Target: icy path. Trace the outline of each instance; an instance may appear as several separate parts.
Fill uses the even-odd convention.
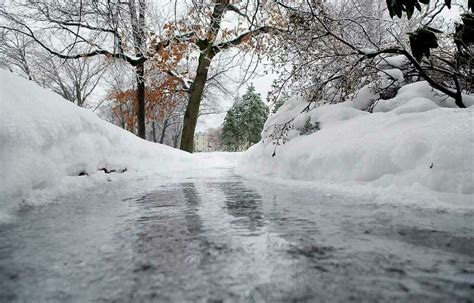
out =
[[[380,203],[369,200],[365,201],[334,193],[330,194],[314,189],[243,178],[235,174],[231,164],[218,164],[173,176],[153,176],[140,179],[109,182],[105,185],[77,195],[58,197],[56,203],[23,209],[14,222],[0,226],[0,302],[123,302],[208,301],[213,302],[260,301],[333,301],[471,302],[474,297],[474,211],[433,209]],[[212,156],[205,156],[207,162],[213,163]]]

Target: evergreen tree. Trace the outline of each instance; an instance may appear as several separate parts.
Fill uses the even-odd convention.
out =
[[[226,150],[235,151],[245,149],[260,141],[261,137],[261,132],[269,113],[269,108],[263,103],[259,94],[255,92],[255,87],[251,85],[244,96],[234,104],[232,108],[227,113],[224,123],[222,133],[222,142]]]
[[[269,108],[262,102],[260,94],[255,92],[255,88],[252,84],[248,89],[246,93],[242,98],[241,104],[242,108],[242,127],[241,125],[244,141],[244,147],[247,148],[261,140],[261,133],[263,129],[265,121],[267,120],[269,112]]]
[[[235,105],[239,104],[235,102],[231,109],[227,113],[224,122],[221,135],[221,141],[223,146],[225,150],[230,151],[237,151],[242,144],[241,131],[239,130],[240,122],[240,115],[239,108]]]

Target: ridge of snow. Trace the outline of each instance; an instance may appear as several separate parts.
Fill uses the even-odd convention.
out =
[[[410,188],[415,185],[428,191],[464,195],[474,195],[474,107],[463,109],[453,108],[453,100],[442,97],[425,82],[416,82],[402,87],[396,97],[390,100],[380,100],[374,109],[374,113],[369,113],[358,109],[360,104],[349,101],[343,103],[321,106],[306,113],[300,113],[307,103],[298,99],[287,101],[276,114],[268,119],[263,132],[263,141],[250,148],[242,157],[238,165],[238,172],[245,174],[284,179],[323,182],[331,184],[356,184],[382,188]],[[275,146],[270,134],[276,125],[290,120],[294,118],[285,144],[276,146],[276,155],[272,157]],[[301,135],[300,130],[309,118],[312,123],[319,122],[322,129],[310,135]],[[464,101],[469,105],[473,105],[473,96],[465,96]]]
[[[158,173],[173,169],[186,169],[191,162],[192,155],[167,146],[143,140],[128,132],[99,118],[95,113],[75,105],[49,90],[40,87],[33,82],[16,76],[6,70],[0,70],[0,159],[1,171],[0,194],[0,212],[13,206],[20,200],[24,200],[31,192],[56,187],[60,184],[68,186],[84,183],[85,178],[93,182],[106,179],[110,176],[97,171],[102,168],[121,170],[127,168],[126,175],[144,171]],[[78,177],[79,172],[88,172],[89,177]]]

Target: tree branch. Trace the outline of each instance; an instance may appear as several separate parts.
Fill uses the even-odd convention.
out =
[[[65,55],[50,48],[37,38],[31,29],[23,24],[27,31],[27,32],[23,31],[19,29],[8,27],[9,26],[0,25],[0,28],[8,30],[17,32],[31,38],[43,48],[51,54],[56,56],[62,59],[75,59],[93,57],[99,55],[103,55],[114,58],[125,60],[133,66],[135,66],[140,63],[143,58],[133,58],[122,53],[113,53],[106,50],[99,49],[89,52],[79,54],[71,55]]]
[[[234,39],[229,41],[223,42],[213,46],[213,52],[216,54],[223,50],[225,50],[232,47],[237,46],[249,40],[253,37],[257,36],[261,34],[268,33],[275,31],[280,31],[277,28],[269,26],[263,26],[258,28],[244,33],[240,35]]]
[[[458,80],[455,74],[451,73],[447,73],[453,78],[457,88],[457,91],[455,92],[447,88],[440,84],[430,77],[416,59],[407,51],[403,49],[397,48],[391,48],[385,49],[364,55],[359,61],[362,61],[366,58],[373,58],[381,54],[400,54],[405,56],[417,70],[422,77],[434,88],[442,92],[455,100],[456,105],[460,108],[466,108],[462,100],[462,96],[460,90]]]
[[[241,11],[234,5],[233,4],[229,4],[227,7],[227,10],[230,11],[234,12],[243,17],[247,18],[247,15],[245,14]]]

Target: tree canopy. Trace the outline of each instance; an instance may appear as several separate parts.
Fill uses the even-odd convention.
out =
[[[228,111],[224,121],[222,132],[222,143],[226,150],[233,151],[243,150],[248,148],[261,140],[261,133],[269,113],[269,109],[261,99],[260,94],[255,91],[255,87],[251,84],[241,99],[237,100],[229,111]]]

